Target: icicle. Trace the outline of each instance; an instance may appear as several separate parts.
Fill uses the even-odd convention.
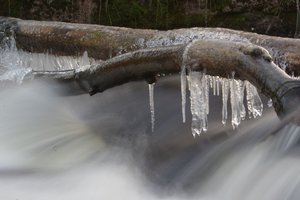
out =
[[[79,64],[81,66],[85,66],[90,65],[90,63],[87,51],[84,51],[84,52]]]
[[[239,100],[238,93],[239,93],[238,90],[239,88],[237,84],[238,82],[234,79],[234,75],[235,73],[233,71],[232,76],[232,77],[230,81],[230,99],[232,114],[232,118],[231,122],[232,122],[233,129],[237,128],[241,121],[240,114]]]
[[[218,77],[212,76],[212,85],[213,93],[214,97],[216,94],[216,90],[217,88],[216,89],[217,85],[216,87],[217,82],[216,84],[216,78]]]
[[[186,106],[186,89],[187,85],[186,81],[187,77],[186,72],[186,68],[185,64],[182,65],[181,74],[181,91],[182,107],[182,119],[184,124],[186,121],[186,110],[185,112]]]
[[[196,40],[194,40],[185,47],[182,57],[181,70],[181,90],[182,108],[182,115],[183,123],[187,122],[186,121],[186,98],[187,80],[187,72],[188,68],[187,64],[188,60],[188,51],[190,47]]]
[[[84,71],[89,68],[91,63],[90,64],[90,59],[89,59],[87,51],[86,50],[83,54],[83,56],[82,56],[80,61],[79,62],[77,67],[75,67],[77,72],[82,71]],[[66,63],[68,63],[68,67],[69,66],[71,62],[70,60],[66,60]]]
[[[54,60],[57,70],[61,70],[63,67],[62,63],[61,65],[61,60],[58,56],[57,60],[56,58],[55,61]]]
[[[263,107],[263,105],[258,93],[255,87],[247,81],[246,82],[246,93],[248,112],[249,118],[251,118],[251,115],[255,118],[262,115]]]
[[[220,79],[218,75],[216,78],[216,91],[217,89],[216,93],[217,91],[217,96],[219,96],[220,92],[220,86],[219,88],[220,83]]]
[[[188,81],[189,81],[190,98],[191,102],[192,124],[192,132],[193,136],[199,135],[202,131],[206,132],[208,127],[207,120],[207,115],[209,111],[208,104],[209,99],[208,98],[209,87],[208,86],[208,80],[206,74],[202,72],[197,72],[191,71],[193,72],[190,72]]]
[[[203,77],[204,75],[203,79],[204,79],[202,83],[204,87],[204,96],[205,94],[204,99],[205,107],[205,111],[206,117],[209,113],[209,88],[208,77],[210,77],[206,75],[206,69],[204,69],[203,72]],[[207,131],[207,127],[206,130],[204,131]]]
[[[209,84],[210,88],[213,88],[213,76],[208,76]]]
[[[149,88],[149,101],[150,105],[151,121],[151,128],[152,132],[154,132],[155,120],[154,104],[154,87],[155,83],[151,83],[153,84],[148,84]]]
[[[253,107],[252,109],[253,106],[252,103],[253,95],[251,91],[251,85],[247,80],[246,83],[246,97],[247,103],[248,115],[250,119],[252,116]]]
[[[237,80],[238,84],[238,100],[240,112],[240,117],[243,121],[246,117],[246,110],[244,104],[244,96],[245,86],[245,82],[239,80],[238,82]]]
[[[252,113],[254,118],[258,117],[256,116],[261,116],[262,114],[263,108],[263,104],[258,93],[256,88],[253,86],[252,85],[253,89],[252,88],[253,92],[252,90],[253,94],[253,111]]]
[[[222,93],[222,124],[225,125],[227,120],[227,107],[229,88],[229,83],[228,79],[224,78],[221,79]]]

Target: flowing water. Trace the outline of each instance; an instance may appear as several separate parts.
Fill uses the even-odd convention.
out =
[[[102,94],[91,97],[87,95],[64,97],[56,94],[59,87],[55,83],[41,82],[34,82],[2,90],[0,94],[1,99],[0,156],[0,196],[5,199],[95,199],[173,199],[299,199],[299,173],[300,169],[299,144],[300,128],[290,123],[274,131],[274,127],[280,123],[272,110],[268,110],[262,118],[245,122],[238,130],[233,131],[231,126],[224,127],[220,122],[221,99],[212,100],[214,107],[210,109],[210,128],[207,133],[195,139],[191,136],[189,123],[181,124],[180,101],[180,87],[178,78],[160,80],[156,87],[156,126],[153,134],[151,130],[147,88],[147,83],[132,83],[112,89]],[[191,116],[187,114],[187,122],[191,122]]]
[[[255,88],[247,82],[243,83],[232,78],[224,79],[208,76],[203,72],[191,73],[184,84],[180,84],[180,79],[185,81],[185,73],[180,77],[161,78],[154,86],[143,82],[131,83],[117,87],[91,97],[87,95],[63,96],[64,88],[55,82],[47,81],[28,81],[18,86],[7,82],[12,80],[20,84],[26,71],[19,72],[20,65],[37,66],[61,66],[88,65],[92,62],[86,54],[76,60],[66,57],[58,58],[55,62],[46,54],[27,54],[23,52],[10,51],[2,52],[1,63],[0,118],[2,122],[0,126],[0,198],[8,200],[73,199],[176,199],[229,200],[252,199],[299,199],[300,177],[300,161],[299,152],[300,127],[292,123],[279,121],[272,108],[267,109],[262,117],[254,118],[261,115],[262,104]],[[183,94],[190,93],[191,102],[180,100],[181,89],[185,89],[187,83],[191,92],[183,90]],[[183,104],[191,108],[191,112],[183,116],[180,108]],[[190,132],[198,134],[198,130],[207,132],[194,138]],[[231,114],[233,124],[224,124]],[[245,117],[246,110],[243,101],[246,105],[250,119]],[[187,122],[182,124],[182,117]],[[264,98],[265,106],[268,99]],[[239,124],[244,118],[244,123]]]

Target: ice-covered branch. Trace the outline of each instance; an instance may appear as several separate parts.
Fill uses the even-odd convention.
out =
[[[300,102],[299,96],[300,84],[300,80],[289,76],[273,62],[272,57],[264,48],[247,43],[216,40],[199,40],[190,45],[186,53],[186,46],[182,45],[142,49],[111,58],[96,65],[88,66],[71,71],[66,71],[63,77],[64,72],[34,72],[33,75],[51,77],[57,79],[66,79],[71,81],[75,80],[80,86],[84,90],[92,95],[98,92],[101,92],[107,89],[130,81],[139,80],[145,80],[151,82],[158,74],[172,74],[181,72],[182,58],[185,52],[187,59],[185,64],[189,70],[196,71],[201,71],[205,70],[208,75],[227,77],[231,77],[232,72],[235,71],[235,78],[243,80],[247,80],[253,84],[266,95],[273,99],[277,113],[281,114],[291,109],[294,104],[286,100],[285,94],[293,95],[295,103]]]

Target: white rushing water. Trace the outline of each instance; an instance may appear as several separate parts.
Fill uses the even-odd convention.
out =
[[[168,114],[163,117],[164,123],[157,123],[157,133],[145,138],[147,123],[143,123],[149,116],[144,102],[148,95],[143,84],[133,83],[114,88],[102,94],[91,97],[87,95],[68,97],[57,96],[54,88],[49,87],[49,83],[35,82],[0,91],[0,118],[2,122],[0,130],[0,198],[7,200],[24,199],[36,200],[61,199],[65,200],[98,199],[111,199],[156,200],[160,199],[173,200],[221,200],[259,199],[270,200],[299,200],[300,178],[299,174],[300,164],[299,149],[300,127],[289,123],[272,134],[272,129],[280,123],[275,115],[266,114],[262,119],[227,138],[215,141],[213,137],[209,137],[209,141],[204,142],[187,137],[190,128],[183,128],[178,121],[181,116],[175,111],[178,105],[174,103],[175,98],[161,98],[164,96],[175,97],[179,95],[179,83],[174,90],[170,89],[168,81],[163,88],[162,80],[156,90],[156,106],[160,108],[171,107],[173,115]],[[198,76],[193,76],[194,84],[203,81],[204,72],[193,72]],[[151,182],[153,176],[173,180],[164,182]],[[136,139],[136,142],[128,142]],[[142,152],[142,158],[138,156]]]

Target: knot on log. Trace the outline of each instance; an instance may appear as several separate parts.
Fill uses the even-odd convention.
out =
[[[262,48],[263,47],[255,46],[250,44],[246,46],[242,46],[240,49],[240,51],[244,53],[245,55],[249,55],[254,58],[261,58],[268,62],[272,62],[273,60],[273,59],[266,49]]]

